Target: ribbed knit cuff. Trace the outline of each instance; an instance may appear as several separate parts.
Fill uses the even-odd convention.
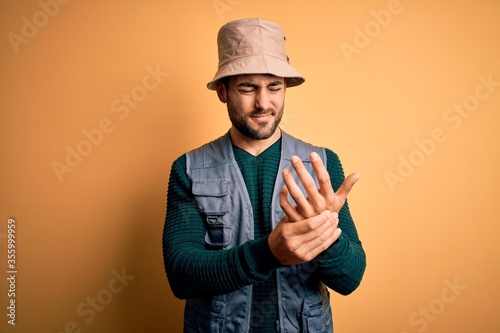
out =
[[[245,266],[245,270],[250,278],[259,281],[263,281],[270,277],[274,270],[282,266],[272,253],[268,243],[267,237],[265,237],[260,239],[247,242],[242,248],[241,254],[243,255],[243,258],[240,257],[243,265]]]
[[[342,235],[340,235],[339,239],[333,243],[330,247],[318,255],[315,259],[320,265],[323,262],[329,262],[329,263],[333,262],[337,260],[341,260],[344,254],[345,249],[348,244],[348,242],[346,238]]]

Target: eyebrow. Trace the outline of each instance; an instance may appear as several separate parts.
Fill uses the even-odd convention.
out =
[[[256,84],[248,81],[246,81],[236,85],[239,87],[260,88],[258,87],[260,86]],[[267,87],[274,86],[284,85],[283,84],[283,82],[279,81],[273,81],[267,85]]]

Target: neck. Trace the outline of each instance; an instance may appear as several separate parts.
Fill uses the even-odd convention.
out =
[[[281,135],[281,131],[279,127],[270,137],[266,139],[258,140],[251,139],[245,136],[238,131],[235,127],[231,127],[229,131],[230,136],[233,144],[238,147],[246,151],[254,156],[258,156],[264,151],[280,139]]]

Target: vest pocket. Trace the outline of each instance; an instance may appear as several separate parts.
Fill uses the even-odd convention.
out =
[[[206,233],[205,242],[211,246],[216,247],[223,247],[228,246],[231,242],[232,236],[231,229],[224,224],[224,216],[228,213],[220,214],[212,213],[210,214],[206,214]]]
[[[207,302],[199,302],[195,299],[191,299],[186,302],[184,321],[184,332],[203,333],[207,332],[214,333],[223,332],[226,304],[218,301],[208,302],[212,305],[202,304]]]
[[[228,180],[193,180],[192,187],[192,192],[194,196],[199,210],[205,221],[206,232],[205,241],[208,245],[215,247],[224,247],[230,245],[232,238],[232,231],[228,221],[230,206],[229,190],[232,183]]]
[[[303,322],[304,332],[315,333],[322,333],[327,331],[326,326],[325,318],[326,314],[325,313],[325,309],[322,300],[310,302],[306,300],[304,304],[303,313]]]

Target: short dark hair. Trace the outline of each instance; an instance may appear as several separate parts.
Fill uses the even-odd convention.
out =
[[[226,91],[229,87],[230,76],[225,76],[227,77],[223,77],[218,80],[218,81],[222,83],[226,89]]]

